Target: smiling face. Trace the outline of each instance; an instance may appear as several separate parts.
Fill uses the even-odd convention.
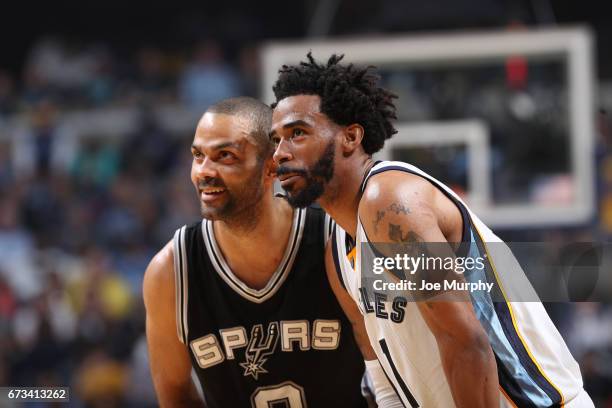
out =
[[[336,139],[343,128],[336,124],[320,111],[320,97],[316,95],[296,95],[284,99],[279,102],[273,112],[271,137],[275,144],[276,148],[274,159],[277,165],[277,175],[281,183],[281,187],[286,190],[290,204],[296,207],[304,207],[310,205],[324,194],[327,186],[334,176],[334,170],[336,151]]]
[[[202,217],[212,220],[253,220],[259,204],[267,187],[271,188],[271,176],[266,175],[267,166],[271,165],[270,160],[263,157],[251,135],[252,123],[247,116],[233,115],[207,112],[202,118],[197,127],[191,150],[193,157],[191,172],[191,180],[200,199]]]

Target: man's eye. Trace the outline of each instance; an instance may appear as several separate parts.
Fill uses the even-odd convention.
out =
[[[228,158],[234,158],[235,156],[231,152],[223,151],[218,155],[223,159]]]
[[[197,151],[193,151],[192,154],[195,159],[199,159],[203,157],[202,153],[201,153]]]
[[[304,135],[304,131],[302,129],[296,128],[292,131],[293,138],[294,137],[296,137]]]

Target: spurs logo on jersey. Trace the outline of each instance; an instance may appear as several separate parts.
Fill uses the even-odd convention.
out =
[[[275,351],[279,336],[278,323],[276,322],[269,323],[267,336],[264,339],[262,325],[257,325],[252,328],[250,341],[245,352],[245,356],[246,360],[240,364],[245,370],[244,375],[246,376],[250,375],[257,380],[260,373],[267,373],[268,371],[262,367],[267,360],[265,357],[272,355]]]
[[[247,331],[244,327],[237,327],[219,330],[219,341],[216,335],[212,333],[191,341],[190,347],[200,367],[205,369],[229,360],[236,360],[236,351],[244,348],[244,357],[239,364],[244,370],[244,376],[252,376],[256,381],[260,374],[269,373],[264,364],[278,352],[308,351],[312,348],[318,350],[336,350],[340,343],[340,331],[341,325],[339,320],[316,320],[310,324],[308,320],[296,320],[292,321],[269,322],[265,335],[262,323],[255,325],[251,328],[250,338],[246,335]],[[281,343],[281,350],[277,352],[279,339]]]
[[[192,365],[200,383],[208,408],[281,406],[329,408],[336,407],[365,408],[367,403],[360,393],[364,365],[350,326],[329,285],[324,269],[324,248],[333,224],[320,208],[295,209],[285,252],[266,285],[258,289],[250,287],[233,271],[216,239],[212,221],[205,220],[179,229],[174,237],[177,337],[188,349]]]

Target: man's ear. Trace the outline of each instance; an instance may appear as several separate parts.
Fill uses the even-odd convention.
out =
[[[352,124],[345,127],[343,133],[342,139],[342,143],[343,153],[349,155],[361,146],[361,142],[363,138],[364,134],[364,130],[362,126],[358,124]]]
[[[269,179],[272,183],[276,177],[277,164],[276,164],[272,156],[268,157],[270,158],[265,159],[264,166],[264,177],[266,178],[266,182]]]

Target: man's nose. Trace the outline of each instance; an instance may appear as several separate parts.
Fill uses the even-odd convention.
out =
[[[281,139],[275,150],[273,157],[274,160],[277,165],[283,164],[284,162],[292,160],[293,156],[288,142],[282,139]]]
[[[205,157],[202,161],[197,168],[197,174],[199,178],[216,178],[218,174],[216,166],[209,157]]]

